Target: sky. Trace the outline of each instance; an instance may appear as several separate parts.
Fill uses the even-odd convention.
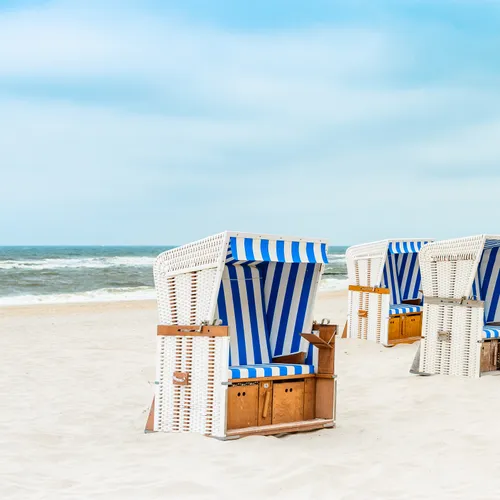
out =
[[[403,237],[446,238],[483,233],[500,234],[500,89],[500,0],[254,0],[250,1],[210,0],[78,0],[32,1],[0,0],[0,245],[85,244],[180,244],[225,230],[328,238],[330,244],[347,245],[380,239]]]

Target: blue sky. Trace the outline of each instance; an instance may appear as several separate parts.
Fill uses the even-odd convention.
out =
[[[442,238],[499,231],[497,194],[500,190],[500,1],[474,0],[364,0],[336,1],[256,0],[249,2],[186,0],[179,2],[156,0],[126,1],[0,1],[0,244],[180,244],[224,229],[329,238],[331,244],[349,244],[389,237],[409,236]]]

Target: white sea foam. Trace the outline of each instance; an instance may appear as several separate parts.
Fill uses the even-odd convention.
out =
[[[77,293],[50,294],[42,295],[28,295],[8,296],[0,297],[0,306],[63,303],[102,302],[130,301],[135,300],[153,300],[157,297],[154,288],[150,287],[123,287],[121,288],[107,288]],[[323,291],[341,290],[347,289],[348,283],[348,279],[328,278],[323,278],[320,283],[319,289]]]
[[[327,291],[346,290],[348,287],[348,278],[339,278],[323,277],[320,282],[319,289],[322,291]]]
[[[109,257],[86,257],[64,258],[31,259],[23,260],[0,260],[0,269],[9,270],[13,269],[28,270],[44,270],[70,268],[99,268],[122,267],[152,267],[156,257],[142,256],[111,256]],[[345,255],[341,254],[329,254],[328,258],[331,264],[345,262]]]
[[[33,270],[45,270],[67,268],[98,268],[121,267],[152,267],[155,258],[146,256],[130,257],[125,257],[116,256],[112,257],[99,257],[77,258],[52,258],[36,260],[6,260],[0,261],[0,269],[10,270],[10,269]]]
[[[328,259],[330,263],[337,262],[341,262],[346,261],[346,257],[345,254],[328,254]]]
[[[125,287],[123,288],[107,288],[72,294],[25,295],[0,297],[0,306],[9,305],[23,305],[40,304],[63,303],[100,302],[108,302],[138,300],[148,300],[156,298],[155,289],[150,287]]]

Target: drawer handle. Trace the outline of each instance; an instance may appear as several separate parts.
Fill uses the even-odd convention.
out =
[[[267,391],[265,395],[265,398],[263,408],[262,418],[265,419],[267,418],[268,414],[270,400],[271,396],[271,392],[269,391]]]

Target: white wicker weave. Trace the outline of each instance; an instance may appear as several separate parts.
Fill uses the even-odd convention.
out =
[[[388,343],[388,328],[390,301],[390,295],[364,291],[358,291],[348,290],[348,320],[347,337],[375,341],[384,345]],[[346,251],[346,255],[349,283],[351,285],[366,287],[379,287],[381,283],[390,243],[396,241],[411,243],[419,243],[425,241],[433,241],[429,239],[400,239],[398,240],[385,240],[353,246]],[[358,312],[362,310],[367,311],[367,317],[359,317]]]
[[[382,300],[382,295],[365,292],[349,291],[348,296],[348,337],[381,342],[382,334],[381,330],[383,309]],[[380,283],[389,244],[388,240],[349,247],[346,253],[349,282],[350,285],[373,287]],[[368,318],[362,318],[357,315],[359,310],[368,310]],[[389,307],[387,302],[387,312]]]
[[[225,436],[225,411],[229,337],[204,337],[196,338],[189,336],[168,337],[160,336],[158,341],[159,345],[157,364],[157,383],[155,395],[155,416],[154,429],[158,431],[171,432],[194,432],[219,437]],[[177,372],[190,372],[190,384],[186,386],[172,385],[171,374]]]
[[[154,430],[169,432],[194,432],[217,437],[226,437],[226,401],[229,359],[229,337],[183,336],[160,336],[157,341],[157,370],[154,419]],[[154,271],[160,325],[199,325],[203,323],[211,324],[216,320],[217,300],[231,238],[239,241],[243,238],[252,237],[258,240],[263,238],[283,242],[285,262],[297,262],[293,244],[297,245],[300,258],[306,258],[311,242],[323,245],[321,250],[326,253],[326,242],[322,240],[291,238],[231,232],[224,232],[163,253],[155,260]],[[321,253],[315,245],[314,254],[317,265],[311,285],[311,296],[314,300],[324,266]],[[189,385],[174,385],[171,378],[174,372],[189,372]],[[312,323],[312,306],[305,313],[306,324]],[[302,339],[301,346],[306,350],[309,344]],[[245,253],[242,247],[240,254]]]
[[[220,337],[170,337],[158,336],[157,379],[154,429],[169,432],[195,432],[220,437],[225,436],[225,410],[229,338]],[[222,233],[163,253],[155,260],[154,273],[159,315],[159,324],[170,325],[196,325],[214,320],[216,296],[227,247],[227,233]],[[192,373],[189,386],[174,386],[171,381],[171,374],[175,371],[186,371]]]
[[[346,255],[349,283],[353,285],[366,286],[376,286],[380,283],[389,244],[389,240],[352,246],[346,251]]]
[[[435,242],[424,247],[419,254],[422,277],[422,284],[425,297],[423,320],[423,336],[420,361],[420,370],[427,373],[471,377],[480,377],[480,359],[482,335],[484,324],[484,307],[482,302],[468,300],[472,295],[472,287],[487,240],[499,240],[498,236],[480,235],[471,237]]]

